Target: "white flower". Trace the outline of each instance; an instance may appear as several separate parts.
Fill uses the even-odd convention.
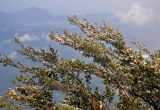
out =
[[[71,61],[74,61],[72,62],[77,61],[75,59],[71,59]]]

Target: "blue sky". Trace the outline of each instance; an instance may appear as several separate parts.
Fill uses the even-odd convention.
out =
[[[44,9],[48,11],[53,14],[66,14],[75,15],[93,13],[110,13],[116,15],[118,18],[119,16],[120,21],[124,23],[130,23],[130,22],[134,23],[138,25],[143,25],[148,23],[159,22],[160,24],[160,10],[159,3],[160,5],[160,0],[0,0],[0,11],[7,12],[14,12],[20,10],[22,10],[29,7],[35,7]]]
[[[105,12],[114,13],[118,11],[125,11],[130,9],[133,4],[137,2],[144,7],[154,9],[154,11],[159,11],[160,7],[159,9],[160,0],[0,0],[0,11],[4,11],[9,12],[14,11],[21,10],[28,7],[37,7],[45,9],[52,13],[61,14],[73,14],[96,13],[101,13]]]
[[[160,27],[160,8],[159,3],[160,5],[160,0],[0,0],[0,11],[5,12],[14,12],[20,10],[22,10],[29,7],[35,7],[44,9],[53,14],[60,14],[75,15],[93,13],[110,13],[117,17],[122,24],[129,24],[131,28],[133,26],[132,24],[136,25],[138,28],[143,30],[144,27],[151,31],[150,33],[146,30],[139,32],[140,33],[146,33],[140,38],[146,39],[150,39],[147,41],[151,41],[153,37],[153,42],[149,44],[153,45],[155,44],[159,46],[160,46],[160,31],[158,31]],[[153,29],[151,28],[154,27]],[[152,43],[155,42],[157,43]]]
[[[0,0],[0,10],[7,11],[13,11],[20,10],[24,8],[31,7],[39,7],[47,10],[53,13],[79,13],[102,12],[110,12],[115,11],[121,8],[126,8],[127,5],[126,4],[129,4],[129,2],[127,3],[128,0],[122,0],[125,1],[125,6],[126,7],[122,6],[123,7],[119,6],[122,5],[122,2],[113,2],[116,0]]]
[[[134,38],[147,45],[146,46],[153,50],[158,49],[160,49],[160,0],[0,0],[0,12],[14,12],[25,9],[31,7],[35,7],[44,9],[53,14],[77,15],[82,14],[86,14],[105,13],[109,13],[117,17],[119,21],[119,25],[125,26],[120,29],[120,30],[128,41],[127,42],[133,41],[133,37]],[[33,35],[29,33],[24,33],[24,35],[18,35],[18,33],[14,35],[18,36],[23,42],[30,42],[36,45],[38,43],[43,45],[44,44],[41,42],[47,42],[48,45],[48,37],[46,34],[41,36]],[[12,39],[5,39],[4,41],[0,40],[0,51],[4,49],[4,53],[6,52],[10,52],[8,56],[12,58],[16,58],[18,54],[14,51],[10,50],[14,48],[14,45],[12,45]],[[0,90],[4,89],[4,88],[8,87],[8,82],[4,82],[3,77],[7,79],[9,75],[13,75],[11,71],[11,74],[5,74],[5,76],[2,76],[2,80],[0,80],[4,83],[0,86]],[[68,52],[64,54],[66,55],[73,52],[69,52],[66,48],[62,47],[62,51],[59,52],[63,52],[61,53]],[[78,57],[80,57],[76,53],[72,55]],[[10,30],[5,31],[9,33],[10,33]],[[4,36],[0,36],[1,39],[1,37],[5,38]],[[58,46],[57,50],[60,49]]]

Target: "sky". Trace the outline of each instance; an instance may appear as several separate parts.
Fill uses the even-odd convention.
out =
[[[7,13],[23,10],[30,7],[42,8],[42,9],[46,10],[54,15],[62,14],[69,15],[78,15],[102,13],[109,13],[115,16],[119,19],[120,23],[128,25],[127,30],[125,26],[123,32],[126,32],[128,29],[130,34],[124,37],[136,38],[141,41],[145,41],[141,43],[147,44],[147,47],[151,47],[150,49],[156,50],[160,48],[160,0],[0,0],[0,12],[9,12]],[[48,41],[48,36],[42,36],[42,37],[31,35],[27,33],[19,37],[22,42],[43,41]],[[5,46],[9,46],[10,49],[14,46],[11,46],[12,41],[11,39],[7,39],[3,41],[0,41],[0,50],[4,49],[5,51],[9,48],[6,49]],[[18,54],[14,51],[12,51],[8,56],[12,58],[16,58]],[[134,39],[130,39],[131,42]],[[64,49],[66,53],[68,51]],[[7,86],[5,85],[1,85],[5,87]],[[76,57],[79,55],[75,55]]]
[[[160,45],[160,31],[156,31],[160,29],[160,8],[159,3],[160,5],[160,0],[0,0],[0,11],[5,12],[13,12],[25,9],[31,7],[35,7],[44,9],[53,14],[60,14],[75,15],[86,14],[105,13],[109,13],[114,15],[118,18],[121,23],[128,24],[133,24],[137,26],[142,28],[145,27],[152,25],[152,27],[156,27],[154,29],[150,29],[152,33],[150,35],[152,36],[153,33],[154,38]],[[147,39],[149,39],[150,38],[145,38]]]
[[[160,22],[160,8],[159,3],[160,5],[160,0],[0,0],[0,11],[5,12],[13,12],[27,8],[31,7],[35,7],[44,9],[53,14],[61,14],[76,15],[92,13],[94,14],[97,13],[109,13],[113,14],[119,18],[121,22],[125,23],[129,23],[132,22],[140,26],[145,24],[148,23],[156,22]]]
[[[160,0],[0,0],[0,11],[11,12],[24,9],[28,7],[36,7],[45,9],[54,14],[76,14],[95,13],[102,13],[104,12],[115,13],[119,11],[125,11],[129,10],[132,6],[133,4],[138,3],[143,7],[151,9],[157,12],[159,12],[160,10],[159,3],[160,5]]]
[[[156,22],[160,22],[160,8],[159,3],[160,5],[160,0],[0,0],[0,11],[5,12],[13,12],[25,9],[31,7],[35,7],[44,9],[53,14],[63,14],[74,15],[87,14],[104,13],[108,13],[113,14],[119,18],[121,22],[125,23],[129,23],[132,22],[140,26],[145,24],[148,23]]]

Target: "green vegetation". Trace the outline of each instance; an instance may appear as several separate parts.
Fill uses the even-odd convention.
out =
[[[0,98],[0,108],[4,107],[5,105],[5,100],[4,102],[1,95]]]
[[[8,90],[5,97],[11,101],[15,101],[16,99],[16,104],[22,105],[24,104],[30,107],[38,110],[42,109],[47,110],[55,110],[58,105],[53,102],[54,93],[56,90],[60,91],[66,95],[64,100],[60,104],[64,104],[69,106],[59,106],[59,109],[70,110],[77,108],[84,110],[102,110],[105,108],[111,109],[130,110],[160,110],[160,50],[153,52],[148,49],[143,45],[137,41],[132,42],[137,48],[135,50],[128,46],[124,40],[121,33],[106,24],[99,25],[95,25],[91,24],[85,19],[81,21],[75,17],[70,17],[69,20],[70,23],[79,27],[82,33],[80,35],[76,33],[66,31],[66,30],[59,34],[52,33],[48,35],[50,39],[59,43],[70,47],[81,53],[84,57],[88,58],[93,58],[93,61],[90,62],[77,59],[72,59],[70,60],[58,57],[56,50],[49,45],[49,50],[40,49],[38,50],[33,48],[29,46],[25,46],[19,39],[15,39],[16,43],[20,46],[20,50],[17,51],[25,57],[28,61],[39,62],[40,65],[34,65],[30,67],[25,65],[6,56],[0,56],[0,63],[4,64],[4,66],[12,66],[18,69],[20,73],[19,74],[14,82],[16,87]],[[101,92],[99,87],[93,88],[91,85],[93,84],[92,80],[94,75],[95,76],[101,79],[105,87],[105,91]],[[118,96],[118,105],[113,101],[116,96]],[[1,107],[5,106],[5,102],[1,102]]]

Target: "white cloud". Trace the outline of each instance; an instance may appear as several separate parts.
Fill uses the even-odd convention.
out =
[[[24,35],[19,37],[20,41],[25,42],[30,41],[34,41],[43,40],[48,42],[49,41],[50,41],[49,37],[47,36],[49,35],[47,35],[43,33],[43,34],[38,36],[36,35],[31,35],[27,33],[25,34]],[[17,34],[16,36],[18,36]]]
[[[36,36],[32,36],[28,34],[24,34],[26,35],[19,37],[20,41],[24,42],[29,41],[33,41],[40,40],[40,38]]]
[[[154,11],[150,8],[146,8],[141,5],[137,2],[133,4],[131,8],[128,12],[118,12],[116,15],[120,20],[122,23],[132,23],[136,24],[140,26],[153,22],[155,19],[155,15],[156,15]]]

